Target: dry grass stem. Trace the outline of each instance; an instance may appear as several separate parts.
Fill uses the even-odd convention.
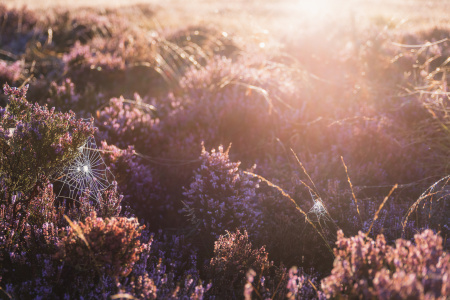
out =
[[[372,228],[374,223],[378,218],[380,212],[383,207],[389,198],[396,189],[397,189],[398,185],[399,184],[395,184],[393,188],[392,188],[379,207],[376,213],[375,214],[371,224],[366,234],[368,236],[371,231]]]

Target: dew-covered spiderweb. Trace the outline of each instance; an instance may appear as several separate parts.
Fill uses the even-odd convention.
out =
[[[100,154],[95,141],[94,137],[89,137],[85,144],[78,149],[80,153],[74,161],[73,161],[60,172],[58,179],[63,185],[58,196],[59,197],[71,199],[77,201],[80,196],[89,189],[89,198],[92,200],[97,202],[102,192],[112,186],[115,179],[109,168],[106,165]]]
[[[308,214],[312,214],[315,215],[318,221],[322,220],[331,221],[331,218],[330,218],[328,213],[322,202],[322,200],[316,195],[310,191],[309,191],[312,198],[314,202],[314,204],[310,210],[309,210]]]

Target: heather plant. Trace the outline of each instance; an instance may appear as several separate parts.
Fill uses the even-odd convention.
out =
[[[192,97],[201,99],[205,94],[207,95],[219,93],[225,90],[238,88],[240,85],[244,87],[244,92],[250,93],[255,92],[255,101],[259,100],[258,95],[263,96],[260,104],[266,107],[272,105],[275,110],[280,103],[276,103],[276,101],[283,102],[285,97],[291,96],[296,90],[294,85],[295,75],[296,72],[263,56],[254,58],[243,56],[239,59],[235,61],[224,56],[216,56],[203,68],[190,68],[186,74],[180,79],[180,87]],[[266,99],[264,96],[264,91],[269,95]],[[274,78],[281,79],[278,83]],[[252,90],[252,92],[245,89],[246,88]],[[285,105],[292,103],[284,103]]]
[[[202,283],[199,272],[197,268],[197,256],[195,248],[184,236],[166,234],[161,231],[154,235],[144,229],[140,239],[143,241],[151,241],[142,244],[143,251],[129,276],[119,284],[119,291],[123,293],[130,294],[136,297],[142,297],[152,299],[168,298],[171,299],[183,298],[196,299],[203,299],[204,295],[210,288],[211,284]]]
[[[395,246],[391,246],[386,243],[383,235],[379,235],[375,241],[360,232],[356,237],[345,238],[341,230],[338,234],[335,252],[336,258],[331,275],[322,280],[322,289],[327,298],[337,298],[342,297],[351,298],[363,297],[367,299],[375,298],[380,299],[403,299],[410,296],[416,299],[424,299],[431,297],[438,299],[447,299],[449,290],[447,282],[450,261],[448,253],[443,251],[442,238],[430,230],[415,235],[415,243],[401,239],[397,240]]]
[[[164,193],[155,169],[143,162],[142,158],[138,157],[133,147],[129,145],[127,149],[122,150],[113,145],[109,145],[105,142],[102,142],[101,149],[105,162],[116,176],[116,180],[120,191],[124,196],[124,200],[130,207],[137,216],[145,218],[147,222],[149,222],[156,227],[161,225],[166,221],[165,216],[168,212],[173,211],[173,204]]]
[[[212,287],[208,294],[210,295],[221,296],[228,298],[238,298],[239,294],[243,291],[247,280],[246,275],[251,268],[255,274],[255,285],[259,285],[259,280],[264,280],[263,277],[268,275],[273,267],[272,263],[268,259],[268,254],[262,246],[260,249],[254,249],[246,231],[242,233],[238,230],[234,232],[227,232],[225,235],[221,235],[214,245],[214,255],[210,262],[206,267],[207,276],[212,282]]]
[[[78,108],[81,100],[81,95],[77,93],[75,89],[75,84],[69,79],[71,78],[66,78],[60,85],[56,82],[51,82],[49,89],[49,96],[47,99],[48,104],[56,107],[56,109],[63,111],[67,110],[70,107],[74,108],[74,107]]]
[[[31,39],[39,34],[39,30],[36,25],[39,21],[38,15],[35,12],[25,8],[9,8],[4,4],[0,4],[0,23],[2,25],[0,29],[0,41],[1,49],[5,50],[13,55],[25,52],[28,43]]]
[[[205,67],[197,69],[193,67],[189,69],[179,83],[180,88],[173,93],[162,99],[162,110],[169,110],[164,107],[173,107],[168,115],[161,118],[161,132],[169,136],[167,148],[168,154],[173,152],[172,144],[183,149],[186,159],[192,159],[198,149],[191,146],[204,140],[209,145],[233,143],[237,153],[251,153],[255,156],[258,150],[272,143],[276,136],[282,134],[282,129],[294,114],[293,110],[289,109],[290,102],[295,98],[294,74],[281,66],[266,60],[258,64],[251,59],[244,59],[234,62],[230,59],[222,57],[215,57]],[[282,85],[275,79],[282,78]],[[180,153],[171,154],[173,158]]]
[[[179,83],[180,88],[175,90],[166,96],[156,100],[155,106],[160,120],[158,128],[161,138],[157,139],[158,148],[149,149],[152,157],[160,157],[160,163],[164,167],[162,171],[170,180],[167,184],[171,190],[177,190],[179,186],[185,185],[195,167],[200,143],[204,140],[207,147],[214,147],[221,144],[225,145],[232,143],[236,154],[246,167],[252,166],[258,156],[271,156],[272,147],[276,142],[277,136],[288,136],[285,132],[286,124],[295,115],[294,110],[289,108],[287,102],[294,99],[293,94],[295,90],[293,75],[282,67],[273,62],[265,61],[259,64],[250,60],[243,59],[236,62],[222,57],[216,57],[204,67],[198,69],[193,67],[189,69]],[[276,80],[277,76],[283,79],[283,84],[279,85]]]
[[[71,111],[76,111],[78,117],[89,118],[103,105],[107,102],[108,97],[105,93],[98,92],[93,84],[87,84],[82,86],[78,86],[69,78],[64,77],[57,80],[50,80],[54,77],[49,74],[48,78],[40,78],[30,84],[29,97],[37,100],[38,103],[42,105],[47,105],[50,107],[55,107],[55,110],[63,112],[73,110]]]
[[[201,299],[203,294],[212,286],[209,282],[202,282],[198,268],[198,257],[196,248],[189,239],[183,236],[169,235],[163,233],[160,231],[156,234],[152,247],[149,272],[159,285],[159,295],[174,294],[178,297],[185,295],[189,297],[198,297]]]
[[[22,229],[24,238],[21,240],[14,239],[14,234],[11,230],[18,230],[14,225],[14,221],[11,222],[10,217],[4,215],[5,212],[12,217],[12,209],[5,208],[3,204],[3,215],[1,233],[2,238],[0,271],[2,278],[2,286],[6,286],[5,290],[12,298],[25,298],[44,297],[49,298],[53,297],[56,287],[54,284],[54,278],[60,275],[62,264],[53,258],[59,240],[58,233],[58,227],[53,224],[48,222],[38,225],[25,224]]]
[[[226,57],[233,56],[240,52],[232,38],[228,34],[217,29],[211,26],[187,26],[175,29],[168,29],[152,32],[153,39],[152,44],[155,54],[153,58],[155,65],[153,66],[165,83],[170,88],[176,88],[180,83],[185,73],[192,69],[200,69],[209,64],[212,58],[216,56],[222,56]]]
[[[4,85],[4,91],[9,97],[9,103],[7,107],[1,109],[1,142],[2,162],[0,171],[3,184],[7,189],[10,202],[12,196],[18,193],[36,193],[37,186],[47,180],[59,170],[78,155],[78,148],[82,146],[88,137],[93,134],[95,130],[89,123],[82,120],[77,120],[74,113],[60,113],[38,105],[29,103],[26,98],[27,87],[19,89]]]
[[[214,148],[209,152],[203,147],[202,152],[200,157],[201,165],[194,173],[193,181],[183,194],[185,198],[185,211],[189,216],[196,228],[202,235],[216,238],[227,230],[231,230],[234,228],[243,228],[256,233],[259,229],[260,225],[259,214],[256,199],[256,190],[258,187],[258,182],[250,176],[239,170],[239,162],[235,163],[230,160],[229,155],[230,148],[224,151],[223,147],[220,145],[217,152]]]
[[[139,150],[150,148],[152,146],[151,141],[155,140],[159,134],[158,125],[160,121],[152,115],[154,109],[152,105],[146,104],[140,96],[135,93],[134,100],[128,100],[122,97],[109,99],[109,105],[98,112],[98,116],[96,123],[99,129],[99,134],[101,138],[108,141],[108,143],[117,145],[118,147],[125,148],[132,144]]]
[[[4,83],[8,82],[12,84],[16,83],[20,78],[22,74],[23,70],[23,62],[21,61],[16,61],[12,63],[8,63],[7,61],[1,60],[0,61],[0,83]]]
[[[84,45],[77,41],[74,46],[71,48],[69,53],[64,54],[63,59],[65,66],[65,72],[67,72],[76,85],[84,85],[90,82],[94,84],[98,87],[107,86],[111,87],[113,83],[118,83],[124,79],[125,60],[120,55],[103,50],[102,47],[95,47],[90,44]]]
[[[28,220],[29,224],[34,224],[40,226],[47,223],[56,225],[63,226],[61,219],[63,218],[65,207],[62,205],[58,207],[54,192],[53,191],[53,185],[49,183],[45,183],[42,188],[39,188],[37,195],[31,201],[28,208],[29,215]]]
[[[47,21],[51,27],[52,37],[52,45],[54,49],[63,52],[65,52],[71,48],[78,42],[85,44],[96,37],[111,37],[114,23],[113,19],[94,11],[85,10],[83,11],[72,11],[64,10],[62,11],[58,11],[53,15],[48,16],[48,20]]]
[[[79,272],[93,272],[98,275],[107,274],[113,277],[122,276],[126,276],[131,272],[134,265],[143,249],[139,240],[140,233],[144,227],[139,225],[136,219],[120,217],[103,219],[98,217],[94,212],[82,222],[70,222],[71,226],[64,235],[59,244],[59,256],[69,265]]]
[[[122,210],[122,203],[123,195],[118,192],[117,187],[117,182],[113,182],[111,186],[105,190],[101,192],[97,192],[99,195],[96,196],[95,201],[90,194],[95,192],[88,189],[87,188],[79,198],[77,204],[72,207],[68,214],[68,215],[72,215],[75,219],[79,219],[81,220],[87,217],[94,212],[101,218],[107,218],[118,217]],[[123,213],[126,214],[128,210],[124,210]]]
[[[288,274],[288,281],[286,285],[286,298],[291,299],[323,299],[323,293],[318,290],[319,286],[317,278],[313,275],[308,274],[302,269],[294,266],[289,269]]]
[[[2,139],[2,167],[1,172],[2,194],[2,210],[0,230],[1,242],[1,254],[0,275],[3,279],[2,285],[6,287],[5,291],[14,297],[20,298],[37,297],[51,298],[60,293],[60,285],[53,280],[62,276],[63,282],[68,278],[61,274],[63,265],[55,256],[60,246],[60,230],[68,223],[63,219],[64,214],[74,215],[76,220],[83,219],[89,213],[95,215],[96,211],[105,218],[117,216],[121,210],[120,203],[121,198],[114,187],[100,195],[98,203],[90,203],[89,191],[85,191],[85,195],[79,199],[80,203],[76,204],[56,199],[50,180],[55,180],[55,174],[79,156],[79,149],[95,131],[89,122],[76,119],[74,113],[59,113],[36,104],[30,104],[26,99],[27,87],[19,89],[5,85],[4,90],[9,97],[9,105],[2,109],[1,119]],[[124,254],[136,255],[131,248],[128,252]],[[34,271],[29,273],[30,268]]]
[[[0,224],[0,275],[2,279],[2,287],[12,298],[28,298],[41,297],[52,298],[57,287],[53,279],[59,276],[63,265],[54,258],[59,240],[59,231],[61,227],[67,225],[61,221],[64,211],[62,207],[56,207],[52,185],[47,183],[38,189],[38,193],[32,198],[27,210],[21,213],[26,221],[22,222],[15,217],[15,206],[11,203],[5,203],[1,205]]]

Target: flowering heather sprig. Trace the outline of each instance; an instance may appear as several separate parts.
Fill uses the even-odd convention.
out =
[[[155,235],[150,235],[149,231],[143,230],[140,240],[143,242],[143,251],[129,276],[130,281],[120,287],[124,291],[138,297],[141,295],[148,295],[149,298],[165,299],[170,298],[176,299],[186,297],[190,299],[202,299],[204,294],[210,289],[211,284],[203,284],[197,269],[197,257],[195,247],[183,236],[170,235],[164,234],[160,231]]]
[[[28,223],[39,226],[41,226],[46,223],[50,224],[59,225],[63,225],[64,206],[57,207],[56,202],[55,195],[53,191],[53,185],[49,183],[45,183],[43,187],[39,189],[37,196],[32,199],[29,205],[28,210],[30,215],[28,219]]]
[[[214,245],[214,255],[210,262],[206,267],[206,272],[209,279],[212,280],[212,287],[208,294],[212,295],[221,296],[226,298],[235,296],[243,291],[246,284],[246,274],[251,268],[258,277],[258,281],[262,275],[267,275],[272,264],[268,259],[268,254],[263,246],[259,249],[254,249],[246,231],[242,233],[238,230],[235,232],[228,232],[224,235],[221,235]]]
[[[2,287],[6,286],[5,290],[15,298],[34,298],[38,297],[49,298],[54,287],[54,279],[61,267],[61,263],[53,258],[59,239],[58,235],[59,227],[51,221],[58,219],[58,211],[53,205],[52,201],[54,198],[51,185],[46,185],[30,203],[28,210],[19,214],[23,214],[28,215],[27,222],[21,223],[18,219],[13,217],[14,213],[14,204],[4,204],[0,206],[0,257],[1,261],[0,268],[0,275],[2,278]],[[19,239],[17,232],[22,232]],[[29,271],[33,268],[33,272]]]
[[[101,137],[110,143],[115,144],[120,147],[125,148],[129,145],[134,145],[139,148],[147,148],[153,146],[149,141],[152,141],[152,136],[156,135],[155,128],[159,124],[159,119],[152,118],[151,114],[143,108],[148,107],[142,100],[139,95],[135,94],[135,98],[134,103],[128,103],[123,97],[110,99],[110,105],[106,107],[98,113],[98,117],[96,123],[99,128]]]
[[[72,68],[78,69],[80,76],[84,72],[90,69],[96,69],[100,71],[105,70],[105,71],[122,70],[125,68],[125,63],[122,57],[118,56],[113,53],[108,52],[104,53],[100,50],[94,49],[89,45],[82,45],[78,40],[68,53],[63,56],[63,60],[66,64],[69,69],[66,71],[68,71]]]
[[[157,293],[158,289],[153,280],[148,273],[144,273],[144,275],[140,275],[132,279],[128,286],[122,288],[123,290],[132,295],[138,299],[157,299]]]
[[[86,45],[76,42],[69,53],[64,54],[62,60],[64,64],[64,73],[75,83],[77,87],[89,87],[97,91],[109,90],[121,92],[117,87],[121,87],[125,84],[126,74],[126,62],[120,53],[106,49],[93,47],[92,43]]]
[[[23,71],[23,62],[21,61],[16,61],[12,63],[8,63],[4,60],[0,60],[0,83],[9,82],[9,83],[13,83],[18,81]]]
[[[133,210],[137,216],[146,218],[147,221],[157,224],[164,221],[164,212],[174,210],[173,206],[164,195],[162,188],[155,171],[151,166],[145,165],[135,152],[134,147],[130,146],[126,149],[122,150],[113,145],[109,145],[103,140],[101,147],[106,164],[110,166],[112,172],[115,174],[119,189],[124,195],[124,200]]]
[[[403,299],[410,297],[417,299],[448,299],[450,291],[448,280],[450,273],[450,254],[443,251],[442,238],[430,230],[415,235],[415,243],[401,239],[396,240],[395,247],[387,245],[383,235],[379,235],[376,241],[374,241],[361,232],[356,236],[346,239],[341,231],[338,232],[338,239],[335,250],[336,258],[331,275],[322,280],[322,288],[327,298],[344,296],[349,297],[358,297],[384,299]]]
[[[201,165],[194,173],[194,179],[187,190],[186,187],[183,194],[186,198],[185,205],[185,211],[189,214],[191,214],[192,220],[197,227],[199,231],[204,232],[216,237],[228,230],[232,230],[238,228],[245,228],[251,232],[257,231],[260,226],[258,216],[259,214],[256,199],[256,190],[258,187],[258,182],[251,176],[239,170],[240,162],[234,163],[229,158],[229,148],[225,151],[220,145],[217,152],[214,148],[209,152],[203,147],[202,152],[200,157]]]
[[[5,94],[9,96],[9,103],[6,109],[1,109],[0,120],[0,138],[1,159],[0,171],[4,182],[9,188],[9,192],[28,192],[35,184],[39,177],[48,178],[78,155],[78,148],[83,145],[87,138],[93,134],[95,129],[90,123],[76,118],[73,112],[65,113],[55,112],[55,108],[49,109],[45,106],[41,107],[37,104],[31,104],[25,99],[27,87],[17,89],[5,84],[4,89]]]
[[[325,298],[321,292],[317,290],[318,282],[317,278],[311,275],[306,274],[303,270],[298,268],[294,266],[289,269],[288,274],[288,281],[286,286],[287,292],[286,297],[291,300],[300,299],[323,299]]]
[[[57,82],[51,82],[49,90],[49,96],[47,100],[47,104],[51,105],[56,107],[56,109],[63,110],[70,108],[78,107],[79,103],[81,99],[81,95],[77,93],[75,89],[75,85],[69,78],[65,78],[59,85]]]
[[[81,272],[94,272],[98,275],[107,274],[113,277],[122,276],[127,276],[132,270],[134,264],[139,260],[139,255],[143,252],[143,247],[138,239],[144,226],[140,226],[137,219],[120,217],[103,219],[98,217],[94,211],[90,216],[86,218],[84,222],[73,222],[71,226],[65,233],[59,244],[59,256],[69,265]]]
[[[111,186],[102,192],[98,192],[98,196],[94,199],[97,199],[94,201],[91,195],[93,192],[88,189],[84,191],[78,200],[77,205],[73,206],[67,213],[67,214],[71,220],[83,220],[94,212],[96,213],[98,217],[105,218],[109,218],[118,217],[122,210],[122,203],[123,195],[120,194],[117,189],[117,182],[113,181]]]

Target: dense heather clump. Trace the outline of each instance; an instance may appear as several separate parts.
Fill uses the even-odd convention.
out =
[[[288,273],[288,282],[286,286],[287,291],[286,296],[289,299],[323,299],[324,297],[323,293],[318,290],[318,282],[317,277],[307,274],[303,270],[296,267],[292,267]]]
[[[79,103],[81,99],[81,95],[76,92],[75,88],[75,84],[67,77],[60,85],[56,82],[51,82],[49,90],[49,96],[47,99],[48,104],[54,106],[58,109],[62,111],[66,110],[70,107],[78,107]]]
[[[105,141],[101,143],[101,148],[104,152],[105,163],[110,166],[111,170],[116,176],[120,192],[124,195],[124,199],[127,204],[137,216],[146,218],[146,220],[158,227],[164,221],[164,214],[173,209],[173,205],[165,195],[155,170],[148,165],[144,164],[141,158],[137,156],[134,149],[131,145],[127,149],[122,150],[113,145],[108,145]]]
[[[191,159],[197,150],[192,146],[205,140],[209,145],[226,144],[232,142],[237,152],[242,153],[244,158],[246,153],[258,154],[260,148],[264,147],[271,143],[274,137],[282,135],[282,130],[295,112],[289,108],[296,92],[294,75],[286,69],[272,62],[264,60],[258,64],[243,59],[235,62],[223,57],[215,57],[203,68],[191,68],[180,80],[179,84],[180,88],[162,99],[163,110],[167,107],[172,107],[167,116],[161,118],[161,132],[168,137],[167,152],[174,153],[173,145],[181,148],[184,156]],[[284,80],[278,81],[279,77]]]
[[[207,276],[212,280],[212,287],[209,295],[223,296],[227,298],[234,298],[239,297],[235,293],[243,290],[246,280],[246,274],[251,268],[257,276],[256,285],[260,279],[264,283],[263,276],[269,274],[273,264],[268,260],[268,254],[263,247],[259,249],[253,249],[246,230],[242,233],[238,230],[235,232],[228,232],[224,235],[221,235],[214,245],[214,255],[210,262],[206,267]]]
[[[366,237],[361,231],[356,237],[345,238],[342,231],[338,232],[337,248],[334,250],[336,257],[332,273],[322,281],[322,289],[327,297],[336,297],[343,295],[350,297],[357,297],[387,299],[403,299],[410,297],[417,299],[427,299],[431,297],[437,299],[447,299],[450,291],[448,283],[450,268],[450,257],[448,253],[443,251],[442,238],[430,230],[426,230],[420,234],[415,234],[415,243],[401,239],[397,240],[394,246],[387,245],[383,235],[379,235],[375,241]]]
[[[183,194],[186,198],[185,203],[185,210],[200,233],[217,237],[222,234],[227,230],[232,230],[238,228],[244,228],[252,232],[258,231],[260,225],[259,214],[256,201],[256,191],[258,184],[252,177],[242,172],[239,168],[240,163],[233,163],[229,158],[229,147],[225,152],[222,146],[219,146],[218,151],[212,149],[210,153],[203,148],[201,156],[201,165],[194,173],[194,181],[190,184],[189,189],[186,188]]]
[[[48,16],[48,22],[53,25],[52,32],[53,32],[52,41],[52,46],[58,50],[69,50],[77,43],[85,44],[95,37],[110,37],[113,30],[114,23],[119,22],[119,20],[113,19],[95,12],[93,11],[86,10],[84,11],[61,11],[55,16]],[[58,20],[52,20],[52,17],[56,19]]]
[[[154,236],[149,236],[150,232],[143,230],[141,240],[151,240],[148,244],[143,244],[144,250],[127,280],[120,286],[120,290],[131,294],[137,297],[142,297],[151,299],[180,298],[187,297],[191,299],[203,299],[204,294],[210,289],[211,284],[202,283],[197,266],[197,254],[192,245],[184,236],[170,235],[165,234],[160,231]]]
[[[7,61],[0,60],[0,83],[7,82],[11,84],[13,84],[18,81],[20,77],[23,70],[23,62],[19,61],[16,61],[12,63],[5,62]]]
[[[128,219],[123,217],[102,219],[97,217],[95,211],[82,222],[76,222],[71,224],[71,226],[62,238],[58,246],[59,250],[59,256],[63,258],[65,262],[79,272],[96,273],[99,275],[106,274],[113,277],[122,276],[127,276],[132,270],[134,264],[139,258],[139,256],[143,249],[138,239],[141,231],[144,227],[140,226],[136,219]]]
[[[144,103],[140,96],[135,93],[134,100],[127,100],[122,97],[109,99],[109,105],[99,112],[96,123],[99,128],[101,138],[107,140],[109,144],[114,144],[120,147],[125,148],[132,144],[139,149],[146,149],[153,146],[151,143],[153,137],[158,135],[158,129],[159,119],[152,117],[151,105]]]
[[[122,56],[93,47],[95,46],[86,45],[76,42],[69,52],[63,56],[63,62],[66,67],[65,72],[69,73],[71,79],[78,85],[85,85],[91,83],[100,86],[117,82],[124,79],[124,75],[123,71],[125,67],[125,63]]]
[[[88,136],[92,135],[96,129],[89,123],[82,120],[76,120],[74,112],[66,113],[55,112],[54,108],[50,109],[29,103],[26,98],[27,87],[20,89],[12,88],[5,84],[4,89],[5,94],[9,96],[9,103],[7,107],[0,110],[1,163],[0,172],[2,176],[2,181],[8,188],[9,194],[20,192],[25,193],[30,192],[37,183],[44,181],[40,177],[48,178],[78,155],[78,148],[84,144]]]
[[[0,4],[0,22],[1,26],[0,33],[0,42],[1,48],[13,54],[20,54],[26,51],[27,43],[35,36],[39,34],[39,30],[36,26],[39,20],[38,16],[35,12],[25,8],[18,9],[14,8],[9,8],[4,4]]]

